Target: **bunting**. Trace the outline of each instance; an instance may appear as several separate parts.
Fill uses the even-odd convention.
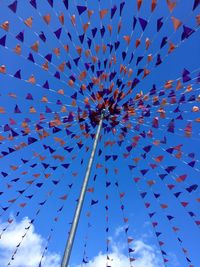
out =
[[[29,233],[35,228],[44,239],[37,267],[46,266],[49,251],[54,250],[62,254],[72,222],[82,183],[100,120],[103,114],[103,121],[90,179],[87,185],[86,195],[75,243],[77,259],[72,257],[70,264],[88,266],[100,252],[107,267],[119,266],[115,257],[117,244],[123,244],[117,250],[131,267],[143,264],[137,245],[143,239],[146,230],[152,235],[145,240],[156,250],[157,263],[152,259],[152,265],[173,266],[174,262],[172,255],[176,255],[180,266],[200,266],[199,258],[196,254],[194,244],[198,244],[200,223],[199,204],[199,180],[200,167],[198,143],[199,138],[200,69],[198,65],[198,41],[200,21],[200,0],[184,2],[173,0],[159,1],[155,0],[149,1],[138,0],[132,1],[98,1],[94,3],[82,0],[78,1],[32,0],[24,2],[17,0],[11,0],[2,2],[0,14],[0,115],[1,119],[0,132],[0,159],[1,163],[0,216],[1,221],[0,238],[0,251],[2,239],[15,223],[27,217],[30,223],[22,230],[23,234],[10,253],[7,265],[14,265]]]

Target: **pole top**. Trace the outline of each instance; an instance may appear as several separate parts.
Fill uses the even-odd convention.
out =
[[[101,117],[102,119],[107,116],[109,115],[109,110],[104,108],[105,109],[102,109],[101,113]]]
[[[106,109],[102,109],[101,118],[105,118],[104,117],[106,114]]]

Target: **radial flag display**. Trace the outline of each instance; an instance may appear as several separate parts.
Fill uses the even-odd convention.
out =
[[[70,261],[70,266],[138,267],[143,266],[153,267],[164,266],[199,267],[200,263],[198,248],[200,235],[200,196],[199,191],[200,159],[200,109],[200,80],[199,53],[200,0],[161,0],[70,0],[57,1],[53,0],[8,0],[0,2],[0,159],[1,163],[0,180],[0,265],[20,267],[47,266],[55,267],[60,266],[63,253],[99,123],[104,113],[100,135]]]

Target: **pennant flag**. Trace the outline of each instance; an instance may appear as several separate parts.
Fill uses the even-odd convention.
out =
[[[142,29],[144,31],[148,23],[145,19],[139,17],[139,21]]]
[[[0,45],[5,47],[6,43],[6,35],[4,35],[4,36],[0,38]]]
[[[79,15],[80,15],[86,11],[87,9],[87,7],[85,6],[79,6],[78,4],[77,8]]]
[[[17,2],[17,0],[12,3],[13,4],[8,5],[9,9],[13,12],[16,13],[17,9],[18,0]]]

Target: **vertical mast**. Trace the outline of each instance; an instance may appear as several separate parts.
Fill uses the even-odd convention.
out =
[[[61,265],[61,267],[68,267],[69,262],[72,249],[79,221],[81,212],[83,205],[86,192],[89,179],[93,162],[94,160],[96,150],[100,134],[105,113],[103,109],[101,116],[97,130],[95,137],[91,154],[88,164],[85,176],[83,182],[81,190],[76,209],[73,220],[68,238],[65,249]]]

